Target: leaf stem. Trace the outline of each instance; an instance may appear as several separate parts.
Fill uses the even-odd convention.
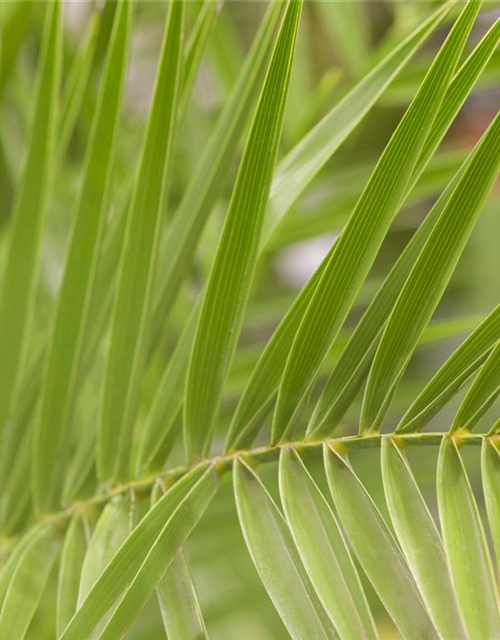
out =
[[[62,523],[78,511],[84,512],[96,506],[106,503],[114,497],[131,490],[141,493],[149,492],[157,482],[161,481],[163,485],[167,488],[198,465],[214,464],[222,474],[232,470],[234,460],[239,457],[244,458],[248,465],[255,466],[278,461],[282,447],[293,447],[305,458],[310,458],[321,455],[323,444],[328,443],[346,453],[360,449],[379,448],[384,437],[396,437],[400,446],[439,446],[444,436],[450,435],[443,432],[432,433],[390,434],[376,434],[361,436],[346,436],[315,441],[299,442],[284,442],[274,446],[263,446],[248,450],[235,451],[225,455],[220,455],[205,459],[191,465],[183,465],[122,484],[113,487],[84,501],[76,502],[59,512],[44,515],[41,521],[48,522]],[[471,445],[480,446],[487,434],[474,434],[461,432],[457,437],[460,445]]]

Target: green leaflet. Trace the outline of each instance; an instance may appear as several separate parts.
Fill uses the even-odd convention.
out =
[[[9,78],[14,70],[16,61],[27,31],[33,18],[35,7],[32,5],[16,4],[7,17],[5,10],[1,16],[2,38],[0,48],[0,96],[2,97]]]
[[[164,626],[169,640],[208,640],[208,635],[199,605],[197,596],[187,561],[181,548],[174,557],[164,577],[158,585],[157,590],[157,595]]]
[[[284,370],[273,421],[272,443],[276,443],[286,437],[292,422],[301,408],[303,400],[314,382],[322,363],[339,331],[374,260],[390,225],[400,206],[426,139],[441,105],[461,52],[481,4],[472,0],[466,6],[436,58],[416,96],[385,149],[353,212],[340,237],[331,250],[322,276],[300,325]]]
[[[214,465],[210,465],[202,476],[175,508],[172,514],[166,522],[147,554],[137,573],[100,636],[99,640],[116,640],[122,638],[165,574],[175,555],[201,517],[213,498],[219,486],[220,480],[220,472]]]
[[[65,82],[61,108],[61,117],[58,141],[58,151],[59,159],[62,160],[71,138],[75,124],[87,87],[92,65],[100,22],[100,12],[96,12],[91,17],[83,37],[83,42],[77,51],[67,78]]]
[[[262,246],[269,239],[282,219],[335,152],[363,119],[387,87],[436,28],[450,9],[451,4],[446,4],[433,14],[385,58],[348,93],[279,163],[275,172],[270,192],[268,216],[266,220]]]
[[[282,12],[282,2],[276,1],[270,4],[233,90],[218,120],[175,214],[172,224],[168,231],[162,254],[161,267],[161,283],[159,292],[155,298],[152,334],[152,344],[156,344],[163,332],[165,322],[171,310],[180,287],[191,265],[198,242],[209,215],[220,194],[234,158],[241,135],[241,131],[247,119],[265,73],[272,51],[273,35]]]
[[[317,640],[335,637],[335,633],[321,604],[316,595],[298,554],[288,527],[281,513],[256,474],[248,466],[245,462],[236,458],[233,468],[234,492],[240,525],[251,557],[263,583],[289,633],[294,640]]]
[[[16,450],[16,455],[5,481],[3,482],[2,498],[0,505],[1,512],[2,531],[7,534],[12,533],[29,504],[30,500],[31,488],[30,484],[26,482],[26,478],[29,477],[30,472],[32,448],[32,425],[29,425],[22,437],[20,443]]]
[[[468,391],[457,412],[453,421],[451,431],[455,431],[459,429],[473,429],[477,422],[497,397],[500,390],[500,341],[496,345],[492,350],[485,362],[480,369],[478,374]]]
[[[58,576],[57,599],[56,626],[57,638],[61,635],[67,624],[77,609],[81,573],[87,547],[87,543],[84,520],[77,514],[71,518],[62,548]]]
[[[137,455],[136,470],[138,472],[151,463],[169,435],[180,412],[184,397],[184,384],[192,345],[199,316],[200,305],[196,304],[171,356],[158,385],[151,408],[141,432],[141,438]]]
[[[369,375],[363,404],[360,431],[377,430],[388,407],[387,398],[394,390],[414,350],[421,332],[429,321],[451,277],[462,252],[500,169],[500,112],[472,153],[472,157],[462,174],[439,219],[436,223],[397,300],[381,339]]]
[[[227,451],[250,445],[259,427],[263,412],[273,397],[282,374],[282,370],[301,320],[330,256],[328,256],[306,285],[266,346],[239,402],[230,427],[226,445]],[[500,36],[500,26],[497,22],[483,39],[457,73],[451,84],[415,167],[412,180],[407,191],[411,189],[426,165],[451,123],[458,110],[471,89],[484,66],[491,56]],[[373,338],[379,329],[375,320],[379,312],[386,319],[379,306],[385,298],[381,297],[370,308],[370,312],[365,315],[359,327],[359,336],[350,343],[349,350],[339,364],[318,409],[318,414],[310,429],[311,437],[315,424],[320,429],[321,417],[335,401],[329,398],[329,391],[339,391],[339,402],[329,415],[329,424],[335,425],[335,418],[342,415],[368,373],[370,359],[367,355],[360,366],[354,370],[359,361],[348,356],[351,349],[365,355]],[[409,252],[427,236],[434,221],[428,217],[417,233]],[[408,268],[415,256],[406,254],[398,268],[398,279],[401,275],[399,269]],[[398,284],[393,273],[384,287]],[[344,383],[349,377],[349,383],[343,396]],[[342,380],[342,385],[337,386],[334,380]],[[395,286],[394,290],[398,292],[399,288]],[[334,409],[337,414],[332,416]]]
[[[482,443],[481,462],[481,473],[488,520],[495,554],[498,563],[500,559],[500,492],[498,481],[500,470],[500,453],[498,447],[498,439],[492,438],[485,438]]]
[[[348,549],[338,525],[327,502],[309,474],[297,451],[290,448],[283,448],[280,457],[279,475],[281,500],[289,527],[307,573],[326,611],[330,617],[340,637],[348,640],[352,638],[378,638],[375,625],[358,576]]]
[[[404,433],[421,429],[453,396],[483,363],[489,351],[500,338],[500,306],[499,304],[453,353],[432,378],[412,404],[401,420],[397,428],[397,432]]]
[[[98,520],[89,542],[87,550],[82,567],[78,595],[78,608],[82,605],[88,594],[92,589],[115,554],[131,533],[131,501],[128,496],[121,495],[110,501],[103,510]]]
[[[131,3],[126,0],[118,5],[95,118],[85,161],[84,175],[76,207],[75,217],[53,324],[40,395],[40,408],[35,432],[33,458],[34,497],[38,510],[44,512],[57,504],[57,491],[64,470],[61,463],[65,458],[82,351],[84,334],[90,305],[90,294],[93,284],[106,217],[111,184],[122,94],[128,59],[131,24]]]
[[[376,342],[406,279],[447,203],[456,183],[455,178],[431,210],[401,255],[379,290],[351,336],[324,388],[309,424],[307,434],[310,439],[331,435],[362,386],[369,372],[376,346]]]
[[[20,559],[25,554],[26,550],[30,546],[32,542],[40,536],[40,530],[43,529],[44,525],[38,524],[28,530],[17,542],[11,550],[7,559],[3,565],[0,574],[0,612],[10,583],[13,575],[18,565]]]
[[[174,484],[146,515],[121,545],[103,571],[100,576],[87,593],[79,608],[59,640],[79,640],[89,637],[93,630],[102,618],[115,603],[134,578],[141,567],[147,555],[172,515],[183,500],[207,470],[208,465],[198,465],[188,474]]]
[[[309,304],[324,271],[326,260],[324,260],[297,297],[266,346],[241,397],[232,420],[225,445],[226,451],[230,451],[249,446],[253,441],[260,427],[260,422],[271,408],[270,404],[276,392],[276,388],[283,372],[283,366],[301,320]]]
[[[43,48],[40,60],[31,125],[30,138],[9,231],[0,297],[0,408],[0,432],[4,431],[6,422],[16,403],[22,370],[25,364],[28,336],[31,329],[41,241],[45,215],[48,204],[54,158],[55,128],[58,121],[58,95],[60,87],[61,65],[61,2],[55,1],[46,5],[46,16],[43,39]]]
[[[404,638],[410,639],[419,638],[439,638],[429,617],[411,573],[398,545],[392,535],[373,501],[345,459],[328,445],[324,445],[325,464],[327,477],[335,507],[350,543],[364,571],[372,583],[378,595]]]
[[[451,640],[466,639],[452,585],[442,542],[435,524],[414,478],[406,458],[398,445],[397,439],[383,438],[381,452],[382,459],[381,463],[386,500],[397,537],[428,609],[441,638]]]
[[[153,280],[162,212],[165,201],[180,87],[184,12],[184,3],[178,0],[170,4],[152,104],[139,165],[139,170],[128,214],[126,231],[119,266],[118,281],[111,325],[110,343],[106,361],[106,371],[99,423],[97,455],[99,476],[105,480],[128,476],[130,472],[130,447],[134,420],[136,415],[141,376],[146,355]]]
[[[203,53],[206,49],[207,44],[216,22],[217,13],[220,9],[218,3],[211,0],[204,0],[189,38],[187,42],[183,70],[183,86],[179,106],[179,113],[182,114],[185,112]]]
[[[333,46],[343,62],[351,72],[360,71],[366,58],[369,44],[369,32],[366,14],[363,10],[363,5],[358,3],[338,2],[329,2],[327,3],[319,3],[313,7],[318,11],[320,20],[324,23],[330,34]]]
[[[58,549],[56,533],[54,524],[46,524],[39,527],[19,556],[8,587],[0,614],[0,637],[11,640],[19,640],[23,639],[41,598]]]
[[[440,517],[446,553],[455,591],[467,633],[467,637],[479,640],[498,637],[500,633],[500,620],[497,588],[481,520],[468,478],[455,439],[445,436],[442,441],[438,462],[437,491]]]
[[[222,393],[222,388],[237,344],[252,281],[265,211],[279,142],[283,116],[302,4],[300,0],[290,0],[287,6],[262,92],[242,159],[213,266],[204,296],[187,375],[184,410],[184,433],[186,453],[189,461],[205,455],[210,447],[214,421]]]
[[[467,159],[454,178],[418,229],[396,263],[354,331],[351,339],[343,352],[324,389],[308,428],[308,434],[311,438],[331,435],[359,390],[368,373],[376,341],[404,283],[462,173],[467,165]],[[422,172],[485,66],[490,59],[500,39],[500,21],[497,21],[461,67],[453,79],[447,92],[435,122],[424,146],[412,178],[412,183],[415,184]]]

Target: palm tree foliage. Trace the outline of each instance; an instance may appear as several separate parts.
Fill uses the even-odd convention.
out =
[[[488,313],[434,319],[483,210],[493,201],[500,167],[500,115],[496,113],[465,150],[441,144],[475,88],[497,86],[500,27],[493,2],[394,3],[392,26],[374,48],[369,43],[364,4],[340,2],[302,4],[302,0],[250,4],[255,11],[214,3],[109,1],[92,9],[76,46],[64,19],[68,7],[60,0],[39,4],[20,1],[6,6],[2,16],[0,95],[6,119],[14,110],[22,135],[2,126],[0,333],[0,640],[158,638],[189,640],[212,637],[321,639],[432,638],[486,640],[500,637],[498,566],[500,559],[500,421],[494,407],[500,391],[500,306]],[[330,248],[299,292],[283,290],[273,261],[299,239],[335,233]],[[152,39],[156,67],[151,99],[139,107],[128,76],[135,64],[134,33],[150,10],[162,39]],[[344,78],[330,69],[316,88],[311,86],[301,23],[327,31]],[[381,279],[379,263],[413,207],[426,213],[409,238]],[[377,110],[391,122],[376,159],[355,151],[377,127]],[[208,114],[197,86],[209,66],[217,82],[221,105]],[[240,10],[259,22],[245,54],[232,19]],[[413,355],[432,343],[432,374],[422,379]],[[249,595],[232,599],[230,564]],[[200,587],[221,597],[206,617]],[[480,480],[466,468],[472,451],[480,452]],[[435,354],[448,343],[448,357],[437,367]],[[437,513],[428,476],[437,477]],[[436,471],[427,461],[437,452]],[[421,433],[433,419],[436,429]]]

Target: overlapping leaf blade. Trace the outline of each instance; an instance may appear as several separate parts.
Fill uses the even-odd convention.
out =
[[[399,547],[373,501],[345,459],[328,445],[324,445],[325,463],[328,481],[335,507],[350,543],[363,569],[375,588],[382,601],[404,638],[438,638],[439,636],[432,623],[410,571]]]
[[[205,455],[210,447],[214,423],[225,379],[237,344],[252,281],[263,222],[280,136],[284,110],[302,4],[300,0],[293,0],[288,3],[239,170],[214,263],[204,297],[192,351],[187,379],[184,409],[184,425],[185,445],[188,458],[193,459]]]
[[[256,474],[243,461],[236,459],[234,463],[233,472],[235,498],[241,528],[251,557],[263,583],[289,633],[294,640],[317,640],[335,637],[333,628],[317,597],[301,562],[288,527],[281,513]]]
[[[483,363],[488,353],[500,338],[500,306],[499,304],[453,353],[450,357],[436,373],[408,409],[398,426],[397,431],[403,433],[421,429],[453,396]]]
[[[477,422],[497,397],[500,391],[500,343],[498,342],[489,355],[469,389],[456,414],[452,426],[452,432],[462,428],[469,429],[473,429]]]
[[[500,454],[497,439],[493,438],[484,438],[482,443],[481,464],[481,471],[484,495],[490,531],[497,562],[497,565],[500,561],[500,491],[498,481],[500,474]]]
[[[58,138],[58,148],[60,161],[64,155],[70,140],[86,90],[90,76],[100,22],[100,12],[95,12],[90,19],[83,37],[83,41],[76,54],[64,85],[64,91],[62,100],[60,130]]]
[[[140,381],[148,346],[151,297],[162,210],[165,201],[174,131],[176,122],[181,73],[183,27],[185,6],[183,2],[175,1],[170,4],[151,109],[144,140],[139,170],[129,210],[123,248],[120,259],[118,280],[112,320],[110,344],[106,362],[106,371],[98,434],[98,471],[101,478],[112,479],[118,476],[127,477],[130,473],[130,447],[140,388]]]
[[[420,226],[389,274],[357,326],[325,386],[308,428],[309,437],[318,437],[331,434],[362,385],[368,373],[376,341],[399,293],[415,261],[423,247],[467,163],[465,163]],[[491,58],[500,38],[500,21],[497,21],[470,55],[455,76],[446,95],[435,122],[425,144],[412,177],[412,185],[416,182],[441,141],[451,123],[486,65]]]
[[[0,614],[0,637],[12,640],[20,640],[24,638],[31,620],[37,608],[58,550],[58,544],[57,533],[54,525],[50,523],[40,527],[24,549],[18,560],[8,587]]]
[[[177,343],[158,385],[151,408],[149,412],[142,430],[136,466],[137,471],[150,464],[169,436],[174,423],[180,412],[184,398],[184,384],[192,345],[199,316],[200,305],[198,303],[191,313],[190,317]]]
[[[111,184],[122,94],[128,58],[131,23],[131,2],[123,1],[117,8],[111,42],[86,159],[83,179],[76,207],[75,217],[53,324],[47,361],[41,392],[40,407],[34,441],[33,464],[35,499],[38,509],[42,512],[55,505],[63,471],[62,463],[66,456],[74,400],[92,289],[106,217]]]
[[[87,546],[87,542],[84,522],[80,515],[76,514],[71,520],[67,530],[61,552],[58,577],[56,623],[56,632],[59,637],[69,621],[77,609],[81,574]]]
[[[2,567],[0,575],[0,611],[7,593],[10,582],[19,562],[33,542],[35,540],[41,536],[41,530],[45,526],[41,524],[37,524],[26,532],[16,543],[11,550],[7,559]]]
[[[186,46],[185,58],[183,68],[183,86],[180,100],[179,109],[180,114],[183,114],[186,109],[202,56],[205,50],[212,31],[215,25],[217,13],[220,9],[219,4],[210,0],[204,0]]]
[[[34,297],[39,265],[39,256],[45,216],[48,204],[54,159],[56,125],[58,121],[58,95],[60,87],[62,44],[60,2],[55,1],[47,4],[43,41],[43,50],[41,54],[30,134],[30,142],[27,150],[20,184],[18,188],[9,235],[0,293],[0,408],[0,430],[4,432],[9,413],[13,411],[20,383],[22,370],[25,365],[26,353],[34,309]]]
[[[266,411],[279,383],[285,362],[300,323],[329,258],[329,254],[304,288],[268,343],[253,373],[239,402],[232,421],[226,444],[226,451],[246,446],[251,443],[259,426],[262,414]],[[324,126],[321,122],[278,166],[271,192],[271,201],[275,198],[281,198],[280,207],[292,204],[294,199],[307,187],[310,181],[329,158],[329,154],[324,152],[324,145],[332,153],[336,150],[336,145],[330,146],[330,138],[325,136]],[[345,130],[339,131],[334,139],[343,140],[355,127],[357,112],[353,105],[361,97],[369,102],[369,97],[363,92],[367,89],[362,80],[348,95],[342,105],[342,111],[346,110],[351,116],[347,121]],[[404,43],[375,70],[372,80],[380,73],[383,84],[378,90],[387,86],[390,76],[387,72],[406,46]],[[422,40],[415,36],[421,32],[419,28],[405,43],[414,42],[411,53],[415,53]],[[332,116],[337,112],[335,107],[325,120],[328,131],[336,119]],[[429,35],[439,23],[431,19],[425,35]],[[445,130],[451,122],[451,117],[445,125]],[[279,213],[284,216],[287,209],[283,209]],[[292,193],[296,193],[292,199],[287,196]],[[307,161],[307,171],[302,164]],[[269,238],[267,231],[263,239]],[[436,129],[438,139],[440,130]],[[318,142],[324,143],[316,148]]]
[[[187,561],[182,549],[177,552],[168,569],[166,574],[157,587],[157,595],[160,609],[168,640],[208,640],[208,635],[202,615],[193,581]]]
[[[272,234],[281,220],[334,153],[364,118],[387,87],[437,27],[450,9],[451,4],[446,4],[433,14],[373,69],[370,73],[363,77],[345,97],[312,129],[303,138],[279,163],[276,169],[271,188],[269,203],[269,212],[266,220],[263,238],[263,245]]]
[[[440,516],[445,549],[457,598],[467,633],[468,638],[493,638],[500,634],[500,619],[497,588],[481,520],[468,478],[455,439],[445,436],[441,445],[438,462],[437,491]]]
[[[440,637],[452,640],[465,639],[465,632],[462,625],[451,581],[441,538],[412,473],[407,461],[396,440],[391,438],[384,438],[382,442],[382,470],[385,494],[392,521],[399,541]]]
[[[115,640],[122,638],[165,574],[175,555],[210,503],[219,486],[220,478],[220,472],[214,465],[210,465],[203,475],[179,503],[167,521],[149,550],[141,566],[103,631],[99,636],[99,640]]]
[[[372,175],[338,241],[334,244],[324,271],[296,335],[283,375],[274,416],[272,442],[285,438],[294,418],[300,410],[305,396],[314,382],[322,362],[342,325],[355,298],[374,260],[392,220],[397,213],[428,134],[438,112],[461,52],[481,4],[472,1],[467,4],[430,69],[419,91],[385,149]]]
[[[170,488],[148,513],[120,547],[97,580],[93,585],[76,613],[61,636],[61,640],[75,640],[88,637],[99,622],[107,612],[115,603],[138,572],[149,551],[160,534],[164,526],[178,506],[196,484],[206,471],[208,465],[199,465]]]
[[[442,212],[408,278],[397,300],[379,344],[369,376],[363,405],[360,430],[378,429],[388,407],[387,399],[399,380],[414,350],[422,331],[430,319],[448,283],[500,169],[500,113],[481,139]]]
[[[272,38],[282,12],[282,3],[277,1],[270,4],[234,87],[220,115],[178,207],[163,248],[162,254],[166,257],[162,262],[160,289],[155,299],[152,336],[154,344],[162,334],[165,321],[171,310],[180,287],[192,263],[195,251],[206,222],[211,211],[220,194],[236,152],[241,133],[257,95],[272,52]]]
[[[341,638],[378,638],[376,628],[357,573],[342,534],[327,502],[309,474],[298,453],[290,448],[283,448],[280,457],[280,494],[286,518],[296,545],[309,577],[323,605]]]
[[[115,554],[131,533],[131,520],[130,515],[131,505],[129,496],[117,496],[106,505],[100,516],[90,539],[81,572],[78,596],[78,608],[79,608]]]

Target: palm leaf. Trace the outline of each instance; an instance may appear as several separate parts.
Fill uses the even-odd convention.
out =
[[[62,471],[61,465],[54,464],[54,450],[57,460],[63,460],[68,446],[68,425],[71,417],[80,362],[91,291],[105,223],[105,215],[109,197],[118,127],[122,91],[128,56],[131,16],[131,5],[127,2],[121,2],[115,15],[115,23],[95,119],[87,156],[84,175],[76,209],[75,218],[54,320],[50,347],[41,391],[40,408],[35,438],[34,465],[34,486],[39,488],[34,497],[39,509],[43,511],[52,507]]]
[[[500,115],[498,115],[478,145],[443,210],[417,260],[397,300],[381,339],[368,379],[360,426],[362,430],[378,429],[387,408],[387,399],[403,373],[421,332],[431,317],[448,283],[486,199],[496,180],[500,165]]]
[[[445,437],[440,448],[437,485],[438,489],[439,510],[442,524],[444,543],[454,586],[466,629],[469,637],[493,637],[499,633],[500,621],[497,590],[484,532],[477,507],[457,445],[457,441],[449,437]],[[468,534],[471,544],[464,545],[464,531]]]
[[[373,262],[391,222],[397,211],[429,132],[442,102],[464,44],[479,9],[479,3],[468,2],[429,71],[418,93],[384,151],[339,240],[334,246],[294,340],[280,386],[273,424],[273,443],[286,437],[294,418],[345,318]]]
[[[6,422],[16,403],[16,395],[19,391],[21,373],[27,356],[28,336],[31,327],[34,308],[34,289],[39,269],[39,256],[45,217],[49,199],[53,165],[61,68],[61,12],[60,3],[56,1],[47,5],[44,32],[44,41],[39,70],[32,119],[30,141],[23,167],[22,180],[17,192],[9,238],[0,294],[0,350],[2,354],[0,361],[0,429],[4,431]]]
[[[184,411],[186,452],[189,460],[204,455],[210,448],[213,424],[222,392],[222,388],[237,342],[250,289],[274,164],[276,157],[302,2],[294,1],[288,3],[238,174],[214,264],[203,301],[193,346],[187,379]]]
[[[109,351],[107,355],[105,381],[101,407],[98,444],[98,468],[100,477],[108,479],[129,475],[131,441],[133,424],[137,410],[138,388],[146,354],[152,283],[154,272],[162,210],[166,197],[166,187],[177,112],[181,72],[181,54],[184,12],[184,2],[173,2],[170,6],[153,100],[140,163],[140,167],[128,214],[126,231],[120,261],[117,289],[114,304]]]

